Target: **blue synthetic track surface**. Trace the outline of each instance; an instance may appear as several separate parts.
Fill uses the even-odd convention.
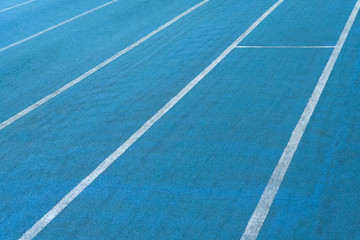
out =
[[[271,48],[236,48],[200,82],[39,233],[36,239],[240,239],[248,222],[334,48]],[[0,131],[0,240],[19,238],[184,87],[202,71],[274,4],[276,0],[211,0],[77,84]],[[360,239],[360,17],[357,17],[292,161],[257,239]],[[60,88],[198,3],[201,0],[119,0],[111,4],[20,44],[0,52],[0,124],[37,101]],[[357,0],[285,0],[239,45],[246,46],[335,46]],[[0,49],[103,4],[106,0],[37,0],[0,13]],[[20,0],[0,0],[0,10],[24,2]]]

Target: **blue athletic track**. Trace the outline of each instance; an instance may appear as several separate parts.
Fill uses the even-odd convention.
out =
[[[246,240],[263,239],[360,239],[360,15],[360,0],[67,0],[0,0],[0,239],[189,239],[193,240],[228,239]]]

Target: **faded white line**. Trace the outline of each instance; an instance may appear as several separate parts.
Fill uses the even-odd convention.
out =
[[[0,124],[0,130],[1,130],[8,126],[17,120],[21,118],[42,105],[65,91],[99,70],[115,60],[124,54],[128,52],[153,36],[166,28],[193,11],[209,1],[211,0],[204,0],[171,20],[150,33],[124,49],[114,55],[85,73],[72,81],[68,83],[59,89],[43,98],[38,101],[15,115],[6,120]]]
[[[16,8],[20,6],[22,6],[35,1],[36,0],[31,0],[24,2],[10,7],[3,9],[0,10],[0,13],[3,12]]]
[[[264,49],[272,48],[277,49],[275,48],[283,49],[292,48],[290,49],[295,48],[293,49],[300,48],[321,48],[319,49],[324,48],[335,48],[335,46],[236,46],[236,48],[266,48]]]
[[[81,14],[64,21],[48,28],[39,32],[28,37],[23,39],[4,47],[0,48],[0,52],[2,52],[8,49],[13,47],[30,40],[41,35],[57,28],[72,21],[91,13],[107,6],[113,3],[119,1],[117,0],[113,0],[97,7],[87,11]]]
[[[247,36],[274,10],[283,2],[283,0],[279,0],[255,22],[237,39],[207,67],[196,77],[188,84],[183,89],[152,117],[112,154],[107,158],[92,172],[84,179],[47,213],[26,232],[21,238],[22,240],[27,239],[32,239],[49,223],[62,211],[85,189],[101,174],[135,142],[152,126],[165,114],[178,102],[198,83],[213,69]]]
[[[255,209],[240,240],[255,240],[266,218],[271,206],[285,175],[300,141],[312,115],[335,64],[344,44],[352,26],[359,11],[360,5],[360,0],[358,0],[343,30],[335,48],[334,49],[311,96],[295,128],[285,149],[257,205]]]

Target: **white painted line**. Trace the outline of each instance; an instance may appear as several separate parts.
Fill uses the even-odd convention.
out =
[[[3,12],[16,8],[20,6],[25,5],[29,3],[36,1],[34,0],[30,0],[10,7],[3,9],[0,10],[0,13]]]
[[[8,126],[17,120],[21,118],[42,105],[65,91],[99,70],[115,60],[124,54],[128,52],[153,36],[166,28],[193,11],[209,1],[211,0],[204,0],[171,20],[150,33],[124,49],[114,55],[88,71],[82,75],[70,82],[65,85],[59,89],[43,98],[38,101],[15,115],[6,120],[0,124],[0,130],[1,130]]]
[[[28,37],[23,39],[4,47],[0,48],[0,52],[2,52],[8,49],[13,47],[30,40],[41,35],[59,27],[65,24],[84,16],[98,10],[107,6],[113,3],[119,1],[117,0],[113,0],[111,1],[106,3],[102,5],[87,11],[81,14],[64,21],[48,28],[39,32]]]
[[[265,49],[272,48],[277,49],[277,48],[281,49],[294,48],[294,49],[299,48],[306,48],[304,49],[309,48],[335,48],[335,46],[236,46],[236,48],[267,48]]]
[[[360,0],[358,0],[343,30],[335,48],[334,49],[311,96],[295,128],[285,149],[257,205],[255,210],[252,215],[240,240],[255,240],[266,218],[271,206],[285,175],[300,141],[312,115],[335,64],[344,44],[360,8]]]
[[[189,83],[174,97],[162,108],[153,116],[114,152],[107,158],[92,172],[73,189],[69,193],[38,221],[19,239],[23,240],[33,238],[62,211],[85,189],[101,174],[117,159],[133,144],[144,134],[165,114],[178,102],[198,83],[213,69],[234,49],[237,44],[238,44],[256,28],[267,16],[283,2],[283,0],[279,0],[255,22],[237,39],[207,67],[196,77]]]

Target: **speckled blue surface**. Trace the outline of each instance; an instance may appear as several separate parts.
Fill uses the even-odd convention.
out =
[[[239,239],[278,161],[333,49],[248,49],[236,48],[187,95],[82,193],[38,235],[38,239]],[[205,68],[276,1],[210,0],[210,1],[62,94],[0,131],[0,239],[17,239],[128,138],[145,122]],[[320,100],[257,239],[360,239],[360,197],[358,190],[360,183],[360,17],[355,22]],[[199,2],[195,0],[120,0],[111,5],[0,53],[0,123],[69,82]],[[357,0],[286,0],[240,44],[242,45],[289,46],[334,46]],[[26,5],[0,13],[0,48],[102,4],[105,0],[37,0]],[[0,0],[0,9],[19,3]]]

